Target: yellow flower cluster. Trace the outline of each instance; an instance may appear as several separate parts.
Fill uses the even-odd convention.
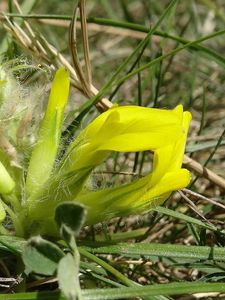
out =
[[[190,174],[188,170],[181,168],[188,129],[191,118],[190,112],[184,112],[181,104],[173,110],[164,110],[132,106],[116,107],[109,110],[97,118],[82,132],[78,138],[78,144],[73,150],[73,143],[71,146],[71,153],[67,167],[71,170],[77,170],[87,167],[93,167],[102,162],[110,151],[121,151],[125,152],[150,150],[154,150],[153,168],[152,172],[145,177],[123,186],[105,189],[94,192],[86,192],[82,195],[76,198],[88,208],[88,214],[87,223],[95,223],[112,217],[135,213],[144,210],[148,210],[164,202],[173,191],[187,186],[190,180]]]
[[[184,150],[191,116],[190,112],[183,112],[183,108],[180,104],[174,110],[167,110],[148,108],[136,106],[115,106],[102,114],[89,124],[69,146],[58,164],[55,164],[61,140],[61,135],[64,113],[69,93],[69,73],[62,67],[57,72],[52,87],[47,108],[39,130],[39,135],[31,155],[25,178],[21,176],[21,181],[14,182],[18,172],[11,177],[4,166],[0,161],[0,192],[3,196],[2,208],[0,206],[0,222],[5,218],[4,209],[11,200],[12,210],[11,214],[17,235],[27,235],[40,233],[52,235],[56,234],[56,225],[54,221],[54,214],[57,205],[65,201],[72,201],[82,203],[87,209],[87,215],[86,224],[92,224],[118,216],[122,216],[148,210],[163,203],[173,191],[187,186],[190,180],[190,174],[186,169],[182,169]],[[91,191],[86,189],[85,184],[93,169],[104,161],[111,151],[134,152],[149,150],[154,152],[152,173],[142,178],[121,186]],[[21,190],[21,184],[26,185]],[[12,214],[14,209],[16,217]],[[19,192],[23,193],[23,199]]]

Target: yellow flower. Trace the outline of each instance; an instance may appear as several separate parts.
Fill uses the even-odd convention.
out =
[[[126,132],[122,130],[117,136],[104,140],[98,145],[98,150],[133,151],[148,150],[154,150],[153,169],[151,173],[145,177],[120,187],[109,188],[93,192],[87,192],[77,197],[78,201],[84,204],[88,209],[87,223],[91,224],[117,216],[121,216],[139,212],[139,211],[148,210],[163,203],[173,191],[186,187],[189,183],[190,179],[190,174],[188,170],[181,168],[188,129],[191,118],[190,112],[183,112],[182,106],[178,105],[174,110],[170,111],[136,107],[135,115],[140,119],[133,119],[131,114],[123,118],[127,121]],[[123,110],[132,111],[135,107],[124,107]],[[139,114],[138,110],[142,110],[145,114]],[[134,132],[135,128],[139,131]],[[133,131],[129,132],[132,127]],[[92,130],[92,138],[94,133]]]
[[[98,117],[85,129],[81,133],[75,141],[71,145],[67,155],[66,164],[64,161],[62,172],[73,171],[88,167],[94,167],[103,161],[110,151],[121,151],[123,152],[134,151],[155,150],[159,148],[173,143],[183,135],[182,128],[182,117],[183,119],[182,105],[173,110],[166,110],[149,108],[134,106],[122,106],[120,107],[113,107]]]
[[[54,171],[44,190],[39,195],[35,202],[32,202],[29,211],[30,220],[36,220],[36,227],[39,222],[41,232],[52,234],[54,230],[54,213],[56,205],[64,201],[73,201],[83,203],[87,209],[87,224],[92,224],[118,216],[137,213],[144,210],[148,210],[162,203],[173,191],[187,186],[190,180],[190,175],[187,170],[181,168],[188,129],[191,118],[190,112],[184,112],[181,104],[172,110],[167,110],[130,106],[114,107],[98,117],[85,128],[71,145],[58,166]],[[126,152],[150,150],[154,151],[153,168],[152,173],[140,179],[122,186],[94,191],[87,191],[84,186],[87,179],[93,169],[105,160],[111,151],[119,151]]]
[[[65,109],[68,99],[70,82],[69,75],[65,68],[60,68],[56,73],[52,86],[47,107],[40,126],[38,135],[31,154],[28,167],[19,168],[11,165],[3,150],[0,154],[0,191],[2,198],[0,202],[0,225],[6,216],[5,208],[15,227],[16,235],[27,236],[35,234],[45,234],[54,235],[58,234],[54,218],[55,210],[58,204],[67,201],[81,202],[87,209],[87,224],[92,224],[118,216],[122,216],[148,210],[163,203],[172,192],[188,185],[190,178],[190,174],[186,169],[182,169],[182,164],[187,134],[191,116],[189,112],[184,112],[181,104],[172,110],[167,110],[133,106],[115,106],[99,116],[88,125],[69,146],[66,150],[61,137]],[[88,190],[86,182],[93,169],[105,161],[112,151],[123,152],[135,152],[149,150],[154,152],[152,172],[146,176],[133,182],[116,187],[92,191]]]

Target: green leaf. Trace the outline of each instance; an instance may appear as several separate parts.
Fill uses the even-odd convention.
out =
[[[218,142],[217,139],[215,142],[214,140],[212,141],[204,142],[191,145],[188,145],[186,148],[186,152],[194,152],[203,150],[214,147],[216,146]],[[222,141],[219,146],[225,145],[225,141]]]
[[[199,44],[205,41],[221,35],[225,34],[225,30],[219,30],[196,40],[185,44],[182,46],[176,48],[169,52],[164,55],[158,57],[145,64],[138,68],[137,68],[128,74],[117,80],[114,84],[114,85],[118,85],[124,82],[140,72],[144,71],[144,70],[153,66],[154,65],[159,63],[163,60],[172,56],[185,49],[194,45]],[[99,95],[97,94],[94,99]]]
[[[12,236],[0,236],[0,249],[5,250],[6,250],[13,253],[17,255],[22,253],[24,249],[26,242],[24,239],[18,237]]]
[[[103,18],[89,17],[87,20],[88,23],[92,23],[107,26],[117,27],[120,28],[129,29],[135,31],[148,33],[149,32],[149,28],[143,25],[127,22]],[[224,56],[223,56],[211,49],[201,45],[194,44],[189,46],[187,50],[200,52],[202,56],[215,62],[219,65],[223,67],[225,66],[225,60]],[[179,36],[176,36],[157,30],[152,34],[154,35],[162,37],[166,39],[170,39],[178,42],[185,45],[186,44],[190,43],[190,41]],[[69,16],[64,16],[60,15],[60,16],[54,15],[56,16],[51,16],[54,20],[54,18],[58,19],[61,17],[61,19],[71,19],[71,17]],[[33,18],[38,18],[38,16],[33,14]],[[43,14],[42,17],[44,17]],[[40,15],[39,18],[41,17]]]
[[[90,289],[82,291],[82,295],[84,300],[94,300],[133,299],[137,297],[153,296],[162,295],[180,295],[198,293],[205,293],[216,292],[225,293],[225,287],[224,283],[215,283],[193,282],[178,282],[180,283],[159,284],[142,286],[130,287],[113,288],[101,289]],[[0,300],[39,300],[37,299],[46,300],[66,300],[65,296],[60,296],[59,292],[34,292],[32,293],[3,294],[0,295]]]
[[[68,234],[69,235],[73,235],[74,237],[78,236],[79,232],[85,221],[86,213],[86,211],[84,207],[80,204],[72,202],[65,202],[57,206],[55,213],[55,220],[60,230],[60,235],[61,233],[62,237],[67,239]]]
[[[68,300],[63,296],[61,296],[59,292],[26,292],[28,293],[23,293],[5,294],[0,294],[0,300]]]
[[[167,208],[165,207],[160,206],[154,209],[154,211],[155,211],[177,219],[182,220],[185,222],[192,224],[194,224],[200,227],[214,231],[218,231],[218,228],[212,224],[205,223],[202,221],[184,214]],[[219,232],[222,234],[224,234],[225,232],[220,230]]]
[[[32,271],[39,274],[48,275],[53,275],[57,269],[57,265],[60,260],[64,255],[64,253],[54,244],[46,240],[45,240],[39,236],[30,239],[27,243],[22,254],[22,257],[28,273]]]
[[[107,276],[107,274],[106,270],[98,265],[97,266],[93,264],[92,264],[89,262],[80,261],[80,269],[81,269],[86,272],[88,271],[86,270],[90,270],[91,274],[93,275],[94,273],[97,274],[105,276]]]
[[[76,300],[78,296],[79,298],[81,293],[78,276],[79,276],[79,256],[75,257],[73,256],[69,253],[67,253],[60,261],[58,267],[57,273],[58,283],[61,290],[64,294],[69,300]]]
[[[121,243],[121,244],[88,249],[90,252],[98,254],[115,254],[122,255],[126,257],[132,257],[139,258],[143,256],[146,257],[154,257],[152,256],[161,257],[168,257],[180,259],[206,260],[225,261],[225,248],[221,247],[197,246],[172,245],[171,244],[141,243],[133,244],[125,243]],[[82,248],[80,249],[81,253],[82,253]]]
[[[124,284],[128,286],[135,286],[139,285],[139,284],[133,281],[128,278],[122,273],[116,269],[108,263],[95,255],[94,255],[83,248],[79,248],[79,251],[81,255],[93,261],[99,265],[103,268],[108,272],[112,274],[117,280]],[[160,295],[156,297],[153,297],[147,296],[142,299],[144,300],[164,300],[168,299],[164,297]]]
[[[66,202],[61,204],[56,208],[55,215],[55,220],[60,230],[61,235],[69,245],[73,253],[74,254],[68,253],[60,260],[58,267],[57,275],[60,288],[67,298],[71,300],[81,299],[81,294],[79,282],[79,271],[80,257],[79,253],[77,249],[75,238],[79,233],[81,228],[84,224],[86,211],[85,211],[84,207],[79,204],[74,203],[70,202]]]
[[[196,293],[219,292],[225,292],[225,287],[224,283],[213,283],[191,282],[179,283],[161,284],[150,285],[139,287],[128,287],[118,288],[87,290],[83,291],[82,295],[83,295],[85,300],[103,300],[124,299],[133,299],[136,297],[154,296],[161,295],[180,295]]]

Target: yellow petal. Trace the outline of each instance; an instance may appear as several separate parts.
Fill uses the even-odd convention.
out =
[[[182,105],[173,110],[167,110],[157,109],[135,106],[123,106],[121,107],[114,107],[109,110],[98,117],[80,133],[76,140],[70,146],[63,167],[66,172],[69,167],[70,171],[83,168],[84,167],[93,166],[98,164],[105,159],[107,153],[101,151],[121,151],[126,152],[135,151],[154,150],[175,142],[182,136]]]
[[[87,224],[92,224],[115,217],[138,213],[142,211],[151,209],[163,203],[168,198],[172,191],[186,187],[190,181],[190,173],[185,169],[181,169],[177,171],[168,173],[153,187],[149,186],[149,182],[151,182],[151,175],[145,177],[128,184],[121,186],[112,188],[108,188],[92,192],[87,192],[82,195],[79,195],[75,201],[79,201],[86,206],[88,212],[87,219]]]
[[[157,149],[154,154],[153,163],[152,174],[151,181],[150,185],[153,186],[159,182],[168,170],[174,158],[174,143],[172,144],[170,144],[162,148]]]
[[[179,138],[176,144],[175,143],[175,148],[173,154],[173,158],[171,161],[170,167],[169,167],[168,171],[172,171],[177,169],[181,167],[183,160],[184,153],[186,142],[188,131],[189,125],[192,117],[190,113],[188,112],[184,112],[183,116],[182,125],[182,136],[180,140]]]
[[[155,128],[151,130],[143,132],[132,132],[128,133],[120,134],[112,138],[102,142],[102,144],[95,150],[106,150],[126,152],[137,151],[154,150],[158,148],[162,147],[175,142],[181,134],[181,128],[182,127],[175,125],[169,127],[165,127]]]
[[[176,171],[166,173],[162,178],[154,187],[150,189],[145,193],[140,201],[140,203],[144,204],[148,199],[154,199],[161,195],[172,192],[185,187],[188,185],[191,179],[191,176],[189,171],[185,169],[181,169]],[[158,205],[162,204],[164,200],[162,199],[159,201],[157,201],[157,205]],[[156,202],[154,202],[155,206]]]
[[[104,130],[114,134],[126,131],[133,132],[140,132],[149,130],[152,128],[157,128],[163,126],[174,125],[181,124],[181,114],[180,114],[182,106],[178,106],[179,110],[178,114],[178,109],[172,110],[168,110],[149,108],[137,106],[122,106],[120,107],[114,107],[103,113],[90,123],[84,131],[87,138],[98,135],[102,134]],[[110,126],[111,122],[115,125],[116,121],[118,125],[114,131],[114,126]]]

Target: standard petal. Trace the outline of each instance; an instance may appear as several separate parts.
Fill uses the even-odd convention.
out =
[[[137,151],[154,150],[165,146],[169,144],[175,143],[175,141],[181,137],[181,126],[173,125],[168,127],[162,126],[159,128],[149,129],[149,131],[137,132],[132,132],[127,131],[127,133],[119,134],[116,136],[102,142],[96,150],[104,150],[115,151],[128,152]]]
[[[148,130],[151,128],[156,128],[159,126],[165,126],[175,124],[181,124],[181,117],[182,107],[181,105],[173,110],[168,110],[149,108],[137,106],[129,106],[113,107],[107,111],[103,113],[90,123],[84,131],[84,135],[88,138],[98,135],[102,134],[103,130],[111,129],[115,133],[124,132],[125,129],[131,131],[140,132]],[[111,125],[111,121],[112,121],[116,119],[119,125],[119,127],[115,132],[115,128]],[[106,121],[110,119],[110,122]],[[114,114],[116,111],[116,115]]]

